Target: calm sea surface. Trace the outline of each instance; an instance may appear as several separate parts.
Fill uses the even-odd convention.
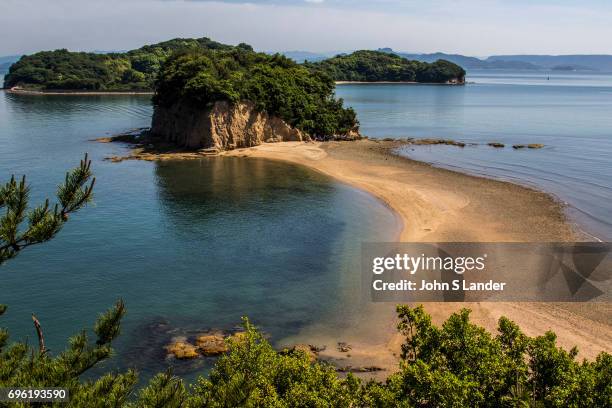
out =
[[[604,240],[612,240],[612,75],[596,74],[552,73],[481,72],[475,71],[468,74],[469,85],[459,87],[424,85],[342,85],[337,88],[337,94],[357,110],[363,133],[372,137],[388,137],[447,138],[481,144],[462,148],[451,146],[411,146],[400,151],[406,156],[442,167],[461,169],[473,173],[519,182],[551,192],[569,204],[568,213],[582,229]],[[541,143],[547,146],[539,150],[513,150],[511,144]],[[486,146],[488,142],[506,143],[506,149],[497,149]]]
[[[231,329],[246,314],[276,341],[295,336],[315,323],[336,330],[358,319],[359,251],[361,241],[392,240],[398,230],[394,214],[372,197],[303,168],[255,159],[217,158],[195,161],[153,163],[137,161],[111,163],[102,159],[127,152],[121,145],[94,143],[91,139],[150,124],[151,109],[148,97],[17,96],[0,92],[0,180],[27,173],[34,203],[53,195],[66,170],[76,165],[84,152],[90,152],[97,179],[94,204],[73,217],[55,241],[28,250],[1,268],[0,302],[10,306],[1,323],[9,328],[13,339],[36,339],[29,313],[35,312],[43,324],[48,344],[54,353],[60,351],[68,336],[93,323],[94,317],[121,296],[129,309],[117,347],[119,356],[106,366],[137,366],[146,376],[167,366],[162,347],[172,336],[190,335],[209,328]],[[495,149],[480,145],[462,148],[438,146],[403,149],[402,154],[438,165],[526,183],[553,193],[570,204],[570,215],[586,230],[606,240],[612,238],[612,77],[606,75],[475,73],[468,78],[473,82],[463,87],[396,85],[342,85],[336,93],[357,110],[364,133],[372,137],[441,137],[471,142],[542,143],[547,146],[540,150]],[[177,365],[177,372],[189,377],[213,364],[207,360]]]
[[[84,152],[90,152],[96,177],[95,204],[74,215],[55,240],[25,251],[0,268],[0,302],[10,307],[0,324],[9,328],[13,339],[36,339],[30,316],[33,311],[40,319],[51,351],[60,352],[69,335],[92,325],[96,315],[123,297],[129,310],[117,345],[118,357],[107,366],[137,366],[145,375],[165,368],[163,345],[173,336],[190,335],[209,328],[232,329],[246,314],[277,342],[323,320],[336,329],[350,323],[359,307],[359,253],[361,241],[390,240],[397,232],[396,218],[386,207],[368,195],[301,167],[255,159],[226,158],[156,163],[137,161],[114,163],[102,160],[106,157],[127,152],[121,145],[94,143],[90,139],[149,124],[152,111],[148,97],[17,96],[1,92],[0,97],[0,180],[5,181],[13,174],[27,174],[34,203],[53,195],[66,170],[76,165]],[[210,360],[178,365],[177,372],[188,377],[196,370],[211,366]]]

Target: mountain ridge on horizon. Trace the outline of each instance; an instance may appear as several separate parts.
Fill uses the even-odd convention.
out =
[[[526,70],[595,71],[612,72],[612,54],[560,54],[554,55],[550,54],[504,54],[481,57],[468,56],[462,54],[438,52],[428,53],[415,53],[399,51],[387,47],[376,49],[379,51],[393,53],[406,58],[426,62],[433,62],[439,59],[444,59],[462,66],[466,69],[507,69]],[[281,52],[282,54],[299,62],[307,61],[316,62],[340,54],[349,53],[353,51],[337,52],[317,52],[295,50]]]

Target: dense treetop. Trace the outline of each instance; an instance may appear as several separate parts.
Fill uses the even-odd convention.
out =
[[[311,69],[324,72],[331,76],[335,81],[365,81],[363,82],[386,81],[397,82],[402,81],[432,83],[444,83],[455,80],[462,82],[466,73],[464,69],[453,63],[442,59],[432,63],[409,60],[395,54],[379,51],[361,50],[348,55],[341,55],[318,62],[305,64]]]
[[[355,111],[343,107],[343,101],[334,97],[334,82],[329,76],[322,72],[310,70],[279,54],[271,55],[254,52],[240,48],[233,48],[228,50],[203,50],[178,53],[169,58],[162,67],[157,81],[154,102],[155,106],[170,106],[178,102],[207,107],[218,101],[227,101],[231,103],[246,101],[254,103],[256,109],[282,118],[289,124],[314,136],[323,137],[346,134],[357,127]]]
[[[72,52],[65,49],[39,52],[22,58],[11,66],[5,78],[4,87],[22,86],[29,89],[52,90],[87,90],[92,91],[151,90],[161,65],[172,53],[181,50],[208,49],[230,49],[235,47],[216,42],[207,38],[191,39],[178,38],[126,52],[109,53],[105,54],[85,52]],[[247,44],[239,44],[236,48],[251,49]]]

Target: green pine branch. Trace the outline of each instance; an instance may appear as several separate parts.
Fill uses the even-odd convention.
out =
[[[67,173],[63,184],[58,187],[57,195],[58,203],[52,206],[47,198],[43,204],[28,210],[30,190],[24,175],[18,183],[14,175],[7,183],[0,187],[0,211],[5,212],[0,217],[0,265],[7,260],[16,256],[20,251],[29,246],[42,243],[50,240],[59,232],[70,214],[79,210],[92,200],[95,181],[91,169],[91,161],[86,153],[84,158],[77,167]]]

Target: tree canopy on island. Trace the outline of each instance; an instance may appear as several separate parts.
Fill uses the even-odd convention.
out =
[[[235,47],[216,42],[204,37],[197,39],[185,39],[179,38],[151,45],[147,45],[135,50],[124,52],[109,53],[73,52],[64,49],[40,52],[23,57],[11,66],[5,78],[4,87],[9,88],[17,86],[35,90],[74,90],[97,91],[151,91],[161,65],[172,53],[185,50],[206,49],[231,49]],[[238,44],[235,48],[253,50],[248,44]]]
[[[179,38],[142,47],[131,51],[107,53],[73,52],[63,49],[52,51],[44,51],[22,57],[10,67],[3,86],[9,88],[17,86],[30,90],[103,91],[152,91],[162,64],[173,54],[188,51],[225,51],[236,50],[253,51],[252,46],[242,43],[235,46],[219,43],[205,37],[196,39],[187,39]],[[404,81],[438,83],[463,80],[465,72],[461,67],[448,61],[441,60],[431,63],[408,60],[395,54],[379,51],[358,51],[349,55],[340,55],[320,62],[304,64],[308,69],[326,74],[336,81]]]
[[[174,54],[162,67],[156,85],[156,91],[153,101],[156,106],[169,106],[179,103],[208,107],[218,101],[226,101],[233,103],[244,101],[252,102],[257,110],[279,117],[292,126],[302,130],[313,136],[324,137],[346,134],[357,127],[356,113],[351,109],[343,107],[343,101],[334,97],[335,82],[323,72],[313,71],[279,54],[272,55],[257,53],[239,48],[228,50],[201,50]]]
[[[445,60],[441,60],[431,63],[410,60],[388,52],[361,50],[348,55],[341,55],[318,62],[304,64],[313,70],[325,72],[336,81],[380,82],[378,81],[401,82],[438,83],[456,82],[463,83],[466,72],[460,66]]]

